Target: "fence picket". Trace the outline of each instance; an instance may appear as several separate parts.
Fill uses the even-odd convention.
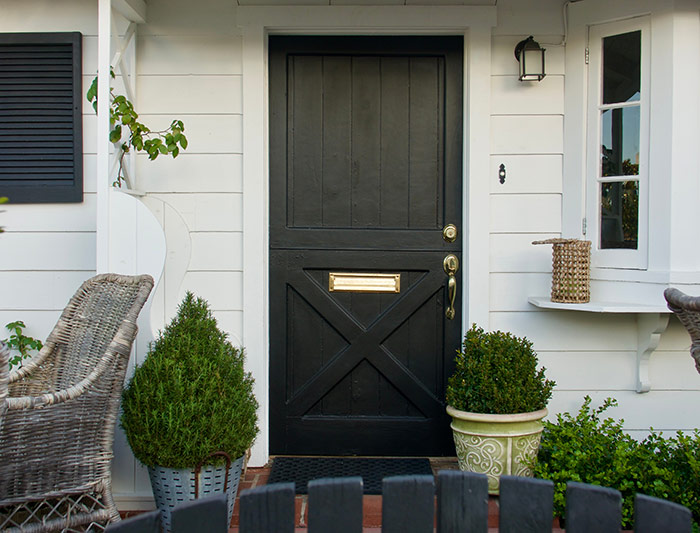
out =
[[[108,525],[105,531],[107,533],[160,533],[161,529],[160,512],[156,510],[133,517]]]
[[[566,533],[619,533],[621,526],[621,514],[622,498],[620,492],[614,489],[575,482],[568,482],[566,492]]]
[[[348,477],[346,478],[327,478],[310,481],[308,485],[308,529],[309,533],[326,533],[330,531],[337,533],[361,533],[363,517],[363,482],[361,477]]]
[[[488,531],[488,484],[485,475],[456,471],[440,471],[438,475],[437,500],[437,533],[484,533]],[[382,533],[432,533],[434,524],[435,488],[432,476],[396,476],[383,479],[382,512]],[[548,533],[552,531],[553,485],[550,481],[522,477],[502,476],[500,482],[499,533]],[[320,478],[309,482],[309,533],[362,533],[362,478]],[[622,499],[618,490],[569,481],[567,485],[566,533],[620,533]],[[240,533],[293,533],[295,526],[295,500],[294,483],[280,483],[242,491],[240,498]],[[634,533],[690,533],[692,529],[692,514],[686,507],[669,501],[638,494],[635,500]],[[229,527],[226,498],[223,494],[180,504],[172,512],[172,533],[188,533],[192,531],[226,533]],[[106,533],[160,533],[160,512],[152,511],[107,526]]]
[[[438,473],[437,494],[437,533],[454,533],[466,531],[473,533],[485,533],[488,529],[488,482],[486,476],[469,472],[443,470]]]
[[[689,509],[683,506],[672,502],[640,494],[637,494],[635,498],[635,533],[655,533],[662,530],[666,533],[689,533],[692,529],[692,514]]]
[[[294,495],[295,491],[294,483],[282,483],[278,484],[267,485],[242,491],[239,502],[240,512],[239,533],[267,533],[271,532],[282,533],[294,533]]]
[[[525,477],[509,476],[501,476],[500,481],[500,490],[499,529],[500,533],[551,533],[552,529],[553,506],[554,484],[550,481]]]
[[[396,476],[384,478],[382,494],[382,533],[432,533],[434,522],[434,483],[433,476],[425,475],[417,475],[415,476]]]
[[[179,504],[174,508],[171,515],[172,533],[190,533],[196,531],[205,531],[209,533],[228,533],[228,506],[226,494],[217,494],[196,500],[185,501]]]

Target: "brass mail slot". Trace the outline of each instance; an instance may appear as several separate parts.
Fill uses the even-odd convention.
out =
[[[329,275],[329,292],[358,292],[381,293],[400,293],[400,274],[366,273],[345,273],[331,272]]]

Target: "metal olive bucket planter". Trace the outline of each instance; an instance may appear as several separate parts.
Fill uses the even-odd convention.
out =
[[[222,452],[217,452],[210,455],[194,469],[175,469],[157,466],[147,467],[156,504],[161,513],[163,528],[166,533],[171,531],[171,512],[179,503],[188,501],[214,494],[226,494],[228,505],[228,520],[230,525],[244,460],[244,455],[233,462],[229,455]],[[215,456],[224,457],[226,461],[225,465],[203,465],[206,461]]]

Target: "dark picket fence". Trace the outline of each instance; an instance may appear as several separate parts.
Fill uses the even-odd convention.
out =
[[[384,478],[382,495],[382,533],[432,533],[437,525],[437,533],[484,532],[488,531],[488,490],[486,476],[456,471],[442,471],[438,473],[437,492],[432,476],[403,476]],[[308,485],[308,533],[360,533],[362,529],[362,479],[355,477],[313,480]],[[499,507],[499,533],[552,533],[553,485],[550,481],[504,475],[501,479]],[[566,533],[616,533],[620,532],[622,498],[617,490],[570,481],[567,485]],[[293,533],[295,526],[294,484],[282,483],[245,490],[240,495],[240,533]],[[635,501],[635,533],[689,533],[692,529],[692,518],[689,509],[675,503],[638,494]],[[173,511],[173,533],[189,533],[197,531],[224,533],[228,531],[225,496],[217,496],[182,504]],[[107,533],[157,533],[159,529],[158,512],[152,512],[107,527]]]

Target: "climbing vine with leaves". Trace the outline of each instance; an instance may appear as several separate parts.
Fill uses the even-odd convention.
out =
[[[26,326],[24,322],[20,321],[15,321],[7,324],[6,329],[10,331],[11,335],[6,339],[1,340],[8,348],[16,353],[10,358],[9,363],[10,369],[14,366],[22,367],[22,361],[32,356],[31,352],[41,350],[43,344],[41,341],[30,336],[24,335],[23,331]]]
[[[148,155],[149,160],[154,160],[160,155],[170,155],[174,158],[178,156],[180,151],[187,148],[188,142],[184,132],[185,128],[182,120],[173,120],[168,128],[161,130],[153,130],[138,120],[139,116],[134,109],[133,103],[124,96],[115,94],[110,86],[110,142],[117,144],[121,143],[120,147],[121,151],[117,176],[114,186],[120,187],[125,179],[123,172],[124,158],[132,148],[136,151],[145,151]],[[97,110],[97,76],[92,82],[86,96],[96,112]],[[114,72],[110,71],[111,77],[115,77]]]
[[[0,197],[0,204],[7,203],[9,199],[6,197]],[[3,233],[4,231],[4,227],[2,226],[0,226],[0,233]],[[0,212],[4,212],[2,211],[0,211]]]

